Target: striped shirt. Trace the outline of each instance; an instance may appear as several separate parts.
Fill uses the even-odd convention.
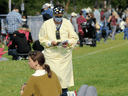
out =
[[[16,11],[12,10],[14,11],[12,11],[9,13],[8,14],[6,18],[7,23],[8,27],[8,32],[9,34],[13,34],[14,31],[18,30],[18,28],[20,28],[22,24],[22,18],[21,14]]]

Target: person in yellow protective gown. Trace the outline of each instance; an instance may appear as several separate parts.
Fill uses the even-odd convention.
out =
[[[74,86],[73,68],[72,61],[72,50],[75,46],[77,42],[79,39],[70,21],[64,18],[63,19],[64,7],[61,5],[56,5],[53,10],[54,16],[54,17],[44,22],[40,29],[39,34],[39,40],[42,45],[45,46],[44,55],[46,59],[46,63],[49,64],[50,68],[56,73],[60,82],[62,89],[62,95],[60,96],[67,96],[68,87],[73,86]],[[66,42],[62,44],[63,46],[62,48],[63,49],[60,49],[57,47],[60,42],[64,42],[64,41]],[[54,51],[55,49],[53,48],[56,48],[56,51]],[[62,51],[67,50],[64,52]],[[63,47],[67,47],[65,48],[63,48]]]

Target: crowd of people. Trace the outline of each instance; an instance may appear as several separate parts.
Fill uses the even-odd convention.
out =
[[[67,96],[68,88],[68,87],[73,86],[74,86],[72,56],[72,50],[78,43],[80,47],[83,47],[83,44],[89,45],[95,47],[96,45],[96,41],[100,42],[101,38],[104,38],[104,42],[106,42],[108,36],[110,36],[111,40],[115,40],[115,36],[117,32],[124,32],[124,38],[121,39],[125,39],[126,36],[128,40],[128,9],[126,9],[123,14],[121,9],[117,10],[109,8],[107,9],[102,9],[100,13],[97,6],[94,6],[94,11],[93,13],[91,8],[83,9],[81,9],[79,15],[74,12],[71,13],[71,17],[69,20],[65,18],[63,18],[64,14],[64,7],[60,4],[53,7],[51,4],[47,3],[42,6],[41,12],[44,22],[40,29],[39,34],[39,40],[33,41],[29,27],[27,24],[27,16],[25,15],[21,15],[19,12],[19,7],[15,6],[13,10],[7,15],[6,20],[8,27],[6,38],[8,49],[8,54],[12,56],[12,60],[21,60],[24,58],[29,60],[28,64],[30,68],[35,70],[35,73],[31,75],[28,81],[28,82],[24,84],[21,88],[21,95],[24,96],[36,96],[34,95],[41,96]],[[81,96],[85,94],[82,90],[87,89],[87,93],[92,95],[87,95],[87,94],[84,96],[97,96],[96,89],[93,87],[84,88],[88,86],[84,86],[79,91],[77,96]],[[67,48],[64,54],[59,51],[53,51],[53,48],[57,48],[60,43],[62,48]],[[5,58],[2,59],[1,55],[0,60],[0,61],[8,60]],[[1,49],[0,50],[4,50],[4,45]],[[38,13],[35,15],[37,16],[40,14]],[[32,49],[32,48],[36,51],[31,51]],[[31,49],[31,43],[33,44]],[[3,54],[6,53],[5,51]]]
[[[74,27],[75,32],[79,34],[79,46],[82,47],[83,47],[83,44],[89,45],[94,47],[95,45],[96,47],[96,41],[101,41],[101,38],[104,38],[104,42],[106,43],[107,38],[110,37],[112,41],[116,39],[115,36],[117,33],[124,32],[124,37],[121,38],[124,39],[128,36],[127,29],[128,26],[127,23],[128,8],[125,9],[123,13],[122,9],[106,8],[102,8],[102,9],[100,12],[97,6],[94,6],[94,12],[89,8],[85,8],[81,10],[79,14],[81,16],[76,15],[76,13],[72,12],[71,15],[72,16],[70,21],[71,21]],[[92,38],[92,43],[88,42],[90,43],[86,42],[89,40],[86,38]],[[87,26],[90,24],[92,26]],[[89,30],[92,29],[94,30]],[[94,23],[91,23],[92,22]]]
[[[15,6],[13,10],[9,13],[7,14],[6,19],[7,26],[8,26],[6,35],[5,40],[6,38],[6,44],[8,47],[8,55],[11,55],[12,56],[12,60],[23,60],[23,58],[28,59],[28,54],[32,49],[35,50],[41,51],[45,48],[41,45],[40,46],[39,40],[38,40],[34,42],[33,41],[31,34],[31,30],[30,30],[28,25],[27,24],[27,15],[21,15],[19,12],[19,7],[17,6]],[[32,42],[33,44],[31,47]]]

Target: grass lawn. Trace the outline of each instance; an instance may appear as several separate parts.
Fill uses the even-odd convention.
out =
[[[128,42],[127,40],[123,40],[123,33],[121,33],[116,35],[116,40],[108,40],[107,43],[98,43],[97,41],[97,46],[95,47],[84,46],[84,47],[78,49],[74,49],[73,52],[73,64],[74,76],[75,86],[69,88],[70,91],[78,91],[80,87],[84,84],[86,84],[89,86],[95,86],[97,90],[98,96],[128,96],[128,71],[128,46]],[[6,54],[2,56],[10,59],[9,60],[0,62],[0,96],[20,96],[20,89],[22,84],[26,82],[27,82],[28,78],[34,73],[34,70],[31,70],[27,64],[28,60],[17,61],[13,61],[12,62],[11,57]],[[4,49],[7,50],[7,47]]]

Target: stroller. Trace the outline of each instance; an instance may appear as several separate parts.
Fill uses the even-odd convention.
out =
[[[93,22],[90,20],[88,20],[88,21],[81,24],[82,26],[82,28],[84,32],[84,36],[85,44],[88,45],[93,46],[91,47],[96,47],[96,30],[94,22]]]

